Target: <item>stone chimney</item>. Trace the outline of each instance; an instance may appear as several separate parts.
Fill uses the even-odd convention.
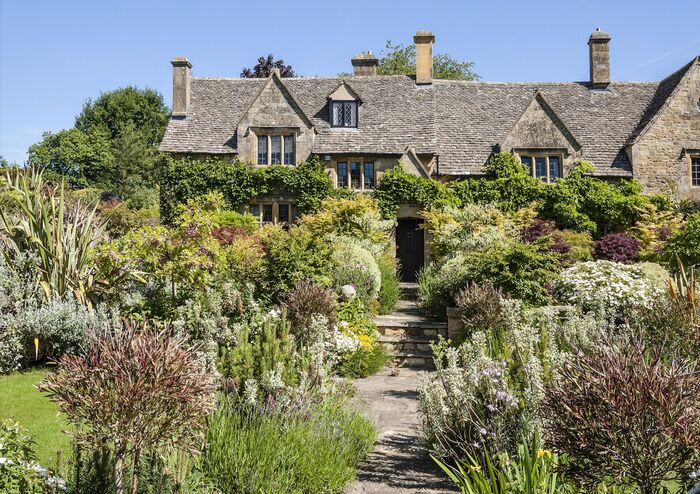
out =
[[[186,116],[189,110],[190,102],[190,70],[193,66],[186,57],[176,57],[171,60],[173,68],[173,95],[172,116]]]
[[[432,46],[436,39],[430,30],[419,30],[414,37],[414,42],[416,49],[416,84],[423,85],[432,85],[433,65]]]
[[[351,61],[355,77],[356,76],[376,76],[377,74],[378,59],[370,52],[364,53],[364,52],[356,55]]]
[[[592,88],[597,89],[604,89],[610,84],[610,71],[609,42],[611,38],[607,32],[602,31],[598,28],[591,35],[588,42],[589,49],[590,81]]]

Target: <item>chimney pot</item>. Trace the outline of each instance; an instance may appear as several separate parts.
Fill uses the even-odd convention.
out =
[[[423,85],[428,85],[432,84],[433,72],[433,64],[432,47],[435,41],[435,37],[430,30],[418,30],[414,37],[414,42],[416,49],[416,84]]]
[[[593,89],[604,89],[610,84],[610,67],[609,46],[610,36],[608,33],[597,28],[591,35],[588,42],[589,50],[590,82]]]
[[[186,116],[189,110],[190,102],[190,72],[192,65],[186,57],[176,57],[171,60],[171,64],[173,68],[173,97],[172,116]]]
[[[351,61],[353,68],[354,76],[376,76],[377,74],[378,59],[370,52],[361,52],[353,57]]]

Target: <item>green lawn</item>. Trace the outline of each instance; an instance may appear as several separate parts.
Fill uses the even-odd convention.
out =
[[[62,431],[66,429],[67,422],[57,415],[57,407],[34,387],[43,379],[47,371],[43,369],[36,369],[25,372],[18,372],[7,375],[0,375],[0,420],[11,418],[27,429],[36,443],[36,451],[39,461],[45,466],[55,468],[57,459],[57,451],[61,451],[61,461],[60,470],[65,470],[71,451],[71,445],[70,438]]]

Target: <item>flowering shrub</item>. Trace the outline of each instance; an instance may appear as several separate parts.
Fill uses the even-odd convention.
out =
[[[66,486],[63,479],[54,475],[44,467],[37,463],[32,441],[25,430],[17,424],[9,420],[0,423],[0,492],[7,494],[53,494],[65,491]]]
[[[555,293],[561,302],[578,306],[585,310],[599,310],[612,317],[625,314],[642,307],[650,307],[654,300],[664,295],[664,290],[660,288],[659,281],[645,274],[645,270],[639,265],[629,265],[608,261],[594,261],[577,264],[565,270],[555,284]]]
[[[595,254],[598,259],[626,263],[631,263],[639,260],[639,255],[640,245],[636,238],[630,236],[625,233],[612,233],[604,236],[595,243]]]
[[[336,297],[328,288],[315,284],[309,280],[302,280],[295,285],[293,291],[283,297],[283,303],[287,310],[287,317],[291,324],[293,334],[300,339],[302,344],[307,345],[311,344],[311,339],[305,330],[309,327],[314,316],[323,315],[327,320],[330,325],[336,323]]]

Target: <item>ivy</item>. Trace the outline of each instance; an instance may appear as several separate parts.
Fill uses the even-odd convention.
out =
[[[188,201],[214,191],[222,193],[227,209],[236,210],[248,203],[253,198],[282,192],[296,197],[299,212],[303,214],[313,212],[318,209],[323,199],[332,193],[333,187],[330,179],[323,170],[317,158],[313,157],[309,160],[295,167],[276,165],[260,168],[239,162],[228,163],[218,159],[201,160],[190,158],[178,158],[166,157],[161,171],[160,184],[160,199],[161,217],[166,224],[171,224],[177,215],[178,207]]]

